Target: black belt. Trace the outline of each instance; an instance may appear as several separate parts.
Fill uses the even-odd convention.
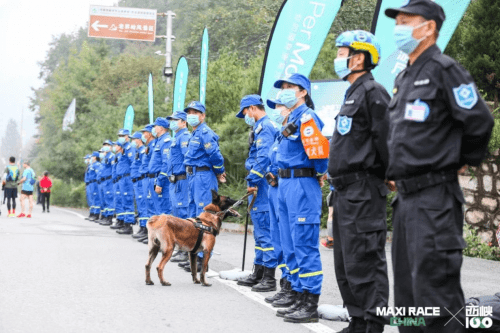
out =
[[[156,178],[157,177],[159,173],[151,173],[147,175],[149,176],[147,177],[152,178]]]
[[[178,181],[181,180],[187,179],[187,175],[185,174],[181,174],[177,175],[172,175],[168,177],[169,181],[174,184]]]
[[[139,177],[136,177],[138,178],[133,178],[132,181],[133,183],[137,183],[136,182],[141,180],[143,178]]]
[[[310,168],[306,168],[302,169],[280,169],[278,170],[278,174],[280,178],[298,178],[311,177],[315,177],[315,170]]]
[[[92,180],[88,183],[92,183],[96,182],[96,180]]]
[[[410,178],[395,181],[397,188],[398,192],[404,194],[414,193],[424,189],[430,187],[443,183],[447,182],[456,181],[458,180],[457,171],[443,171],[441,172],[432,172],[422,175]]]
[[[100,184],[107,180],[111,179],[113,177],[111,176],[107,176],[109,177],[104,177],[99,180],[98,183]]]
[[[118,176],[117,175],[116,181],[118,181],[125,177],[131,176],[130,175],[130,173],[126,174]]]
[[[85,182],[85,186],[86,185],[90,184],[90,182]]]
[[[328,179],[329,184],[333,186],[336,190],[341,190],[348,186],[349,185],[370,177],[372,176],[371,174],[365,171],[358,171],[360,172],[355,172],[336,177]]]
[[[196,169],[196,171],[209,171],[212,169],[209,167],[200,167],[186,166],[186,172],[189,174],[193,174],[194,170],[195,167]]]

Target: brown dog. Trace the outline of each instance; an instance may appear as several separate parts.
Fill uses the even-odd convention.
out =
[[[200,277],[203,286],[212,286],[206,282],[205,275],[212,250],[215,244],[215,237],[220,230],[222,222],[226,216],[241,216],[234,210],[229,208],[237,202],[225,196],[219,196],[216,192],[212,190],[212,203],[206,206],[203,213],[196,219],[213,232],[205,231],[198,248],[195,253],[191,253],[197,244],[200,229],[195,227],[194,219],[187,220],[163,214],[158,216],[154,216],[149,219],[147,225],[149,240],[148,238],[149,256],[146,265],[146,285],[153,285],[150,275],[151,266],[159,251],[163,254],[162,258],[157,268],[158,274],[160,281],[163,286],[168,286],[172,285],[163,278],[163,271],[166,264],[170,259],[176,245],[180,251],[188,251],[189,255],[193,282],[198,285],[201,282],[197,278],[197,270],[196,253],[203,251],[203,265]]]

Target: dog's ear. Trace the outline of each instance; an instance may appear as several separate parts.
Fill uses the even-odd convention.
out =
[[[212,190],[211,189],[212,195],[212,203],[215,204],[219,204],[220,200],[220,197],[216,191]]]

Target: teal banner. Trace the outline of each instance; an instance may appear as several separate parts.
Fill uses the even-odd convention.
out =
[[[209,44],[209,39],[208,30],[209,29],[205,28],[203,33],[200,60],[201,58],[200,79],[200,102],[205,105],[206,97],[206,90],[207,74],[208,66]]]
[[[154,101],[153,82],[153,78],[151,73],[149,74],[148,89],[148,100],[149,118],[149,122],[150,124],[154,122]]]
[[[187,84],[189,71],[187,61],[185,57],[181,56],[178,62],[176,70],[175,78],[174,93],[174,97],[173,112],[182,111],[184,108],[186,93]]]
[[[132,135],[133,124],[134,122],[134,115],[135,117],[134,109],[132,105],[129,105],[127,108],[124,120],[124,124],[123,127],[124,129],[128,129]]]
[[[408,55],[398,50],[397,49],[392,37],[395,24],[395,20],[387,17],[385,14],[386,9],[392,7],[396,8],[407,2],[407,0],[380,0],[377,7],[372,27],[372,31],[378,39],[381,47],[381,62],[373,72],[375,79],[385,87],[388,92],[392,95],[395,78],[400,72],[406,68],[408,60]],[[446,15],[446,19],[441,29],[437,43],[440,49],[444,51],[466,10],[471,0],[435,0],[435,2],[442,6]]]
[[[272,86],[276,80],[289,76],[294,73],[300,73],[309,76],[333,22],[341,6],[342,0],[285,0],[275,21],[268,44],[263,66],[259,91],[263,99],[274,98],[278,90]]]

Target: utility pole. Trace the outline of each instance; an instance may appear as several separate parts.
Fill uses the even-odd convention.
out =
[[[22,108],[21,113],[21,125],[20,132],[21,140],[19,160],[19,166],[23,165],[22,164],[22,159],[23,141],[23,124],[24,112],[24,108]]]
[[[173,76],[172,59],[172,43],[175,39],[175,36],[172,35],[172,20],[176,17],[175,13],[169,10],[165,13],[157,13],[158,16],[166,17],[166,36],[156,36],[159,38],[166,39],[166,45],[165,54],[162,54],[161,51],[157,51],[156,54],[165,56],[165,64],[163,74],[165,76],[166,88],[167,90]]]

